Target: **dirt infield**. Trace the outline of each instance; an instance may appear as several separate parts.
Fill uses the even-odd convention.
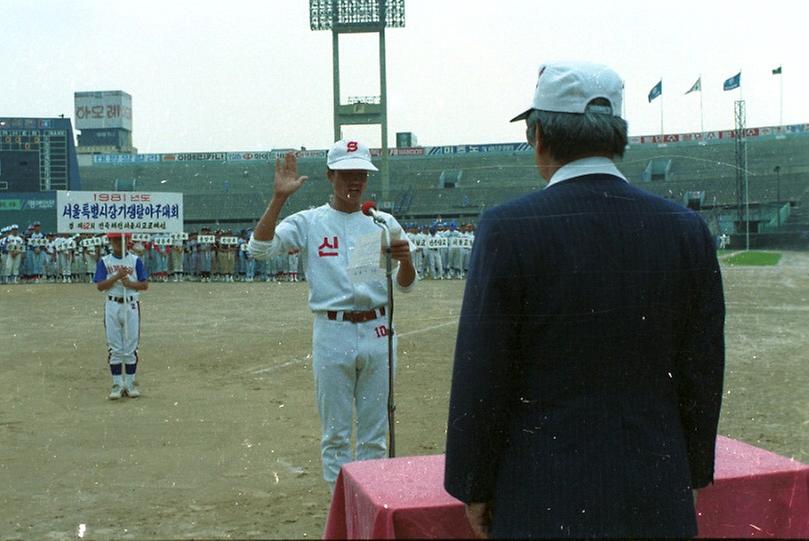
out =
[[[101,295],[90,285],[3,286],[0,290],[0,519],[0,539],[75,539],[80,532],[92,539],[223,538],[320,538],[330,498],[320,474],[319,431],[310,364],[311,315],[306,307],[306,284],[168,284],[153,284],[142,301],[143,327],[139,376],[143,397],[108,402],[110,378],[105,359]],[[809,463],[809,371],[805,368],[809,346],[809,254],[787,252],[779,266],[723,268],[728,306],[727,336],[728,364],[721,433]],[[410,295],[397,295],[396,323],[400,338],[397,390],[397,448],[399,456],[442,453],[452,354],[463,287],[463,281],[422,281]]]

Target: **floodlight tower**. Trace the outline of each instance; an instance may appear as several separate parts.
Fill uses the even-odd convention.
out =
[[[747,164],[746,131],[746,109],[744,100],[737,100],[735,104],[734,112],[735,124],[736,175],[736,186],[738,217],[738,224],[745,223],[746,239],[746,251],[750,248],[749,185]]]
[[[389,199],[389,179],[387,129],[387,99],[386,76],[385,27],[398,28],[404,27],[405,21],[404,0],[310,0],[310,29],[315,30],[331,30],[333,45],[333,92],[334,140],[342,139],[342,125],[381,125],[382,154],[381,158],[382,200],[381,206],[386,206]],[[378,33],[379,40],[380,95],[377,97],[355,98],[343,105],[340,100],[339,37],[343,33]]]

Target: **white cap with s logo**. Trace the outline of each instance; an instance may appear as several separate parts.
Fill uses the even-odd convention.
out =
[[[357,141],[349,140],[340,140],[335,143],[328,152],[327,157],[327,167],[332,170],[355,170],[378,171],[371,161],[371,156],[370,149],[365,145]]]

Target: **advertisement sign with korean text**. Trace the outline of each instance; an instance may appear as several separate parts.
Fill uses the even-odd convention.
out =
[[[73,191],[57,191],[56,211],[57,215],[57,230],[61,233],[99,233],[118,232],[141,233],[177,233],[183,231],[183,193],[149,192]]]
[[[121,91],[92,91],[88,92],[74,92],[74,113],[75,125],[78,130],[87,129],[97,129],[120,128],[132,132],[132,98],[128,93]]]

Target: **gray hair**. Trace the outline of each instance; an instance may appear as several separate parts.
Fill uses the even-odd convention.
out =
[[[598,102],[605,101],[600,99],[594,101],[583,114],[554,112],[534,109],[526,119],[528,140],[533,147],[537,125],[541,134],[543,146],[547,147],[553,159],[562,163],[597,154],[607,153],[613,156],[623,157],[628,140],[627,133],[628,129],[626,121],[620,117],[595,111],[604,107]]]

